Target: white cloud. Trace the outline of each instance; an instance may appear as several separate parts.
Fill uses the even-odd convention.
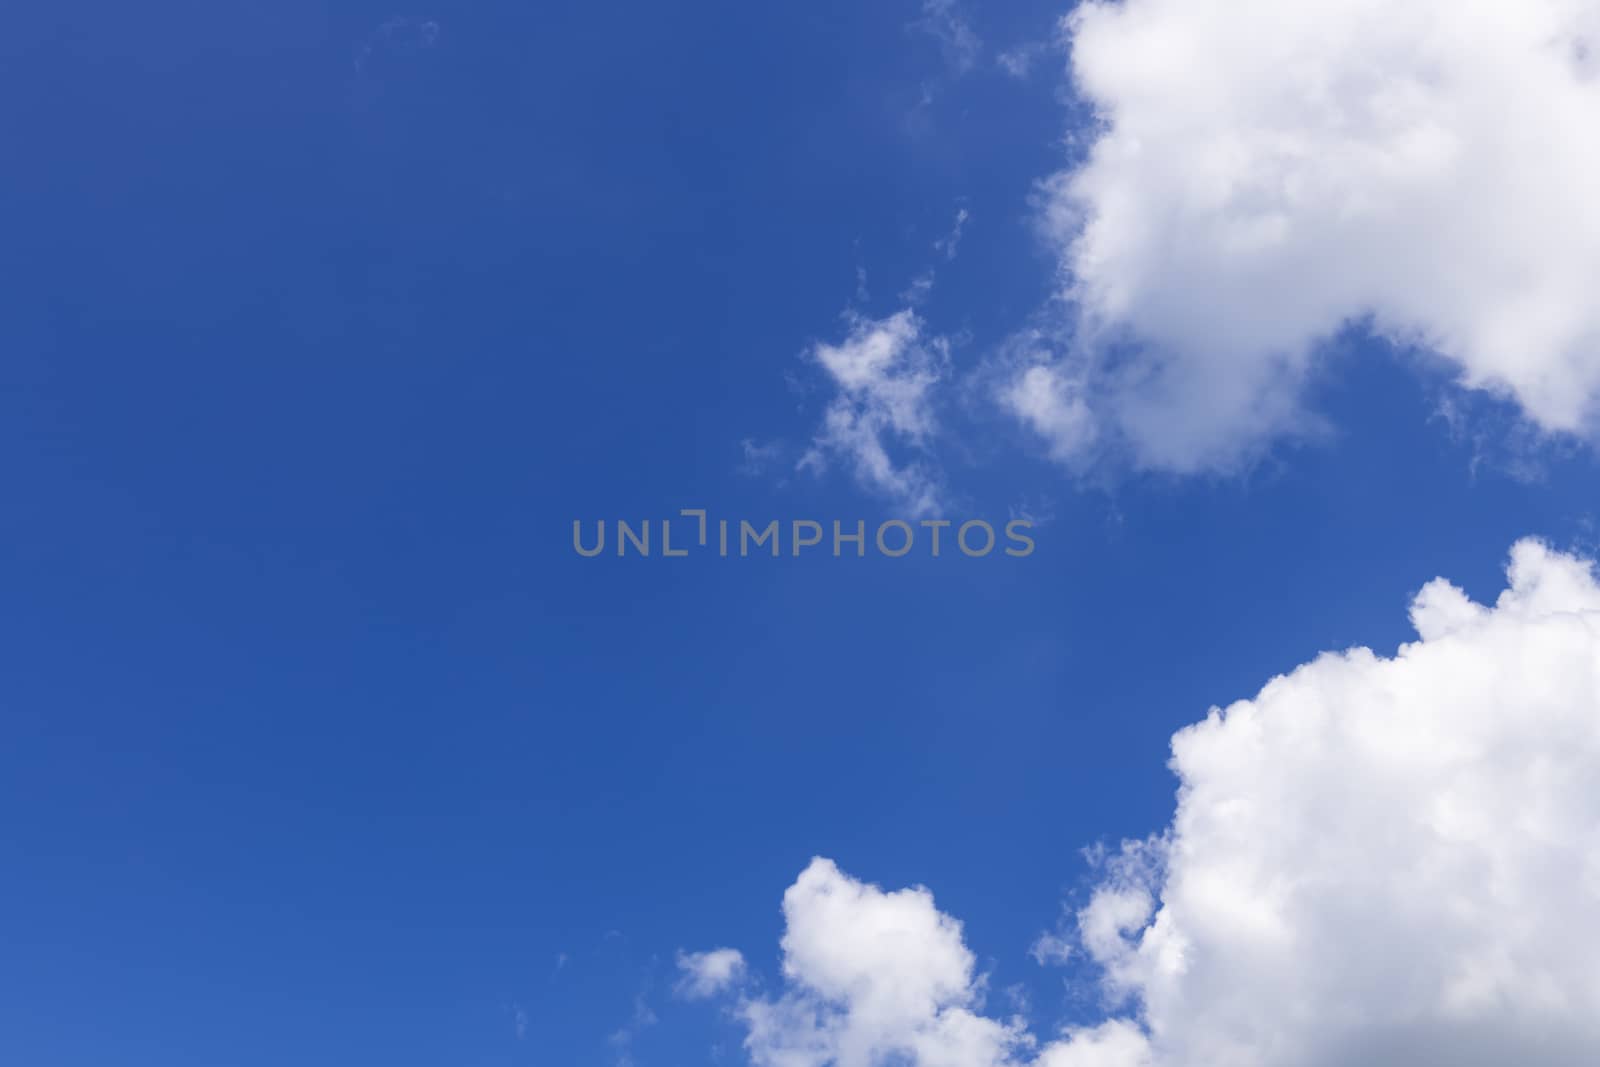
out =
[[[920,887],[889,892],[847,876],[827,859],[815,859],[784,894],[783,991],[778,997],[743,999],[735,1011],[747,1029],[745,1049],[754,1067],[972,1067],[1142,1067],[1149,1062],[1145,1037],[1136,1025],[1122,1020],[1064,1033],[1062,1040],[1041,1049],[1019,1019],[1002,1020],[983,1015],[986,978],[975,972],[973,955],[963,943],[961,923],[937,910],[931,893]]]
[[[1041,966],[1046,966],[1064,963],[1070,959],[1073,953],[1073,945],[1069,940],[1055,933],[1047,932],[1038,937],[1029,950],[1029,955]]]
[[[403,16],[397,16],[384,21],[357,50],[354,66],[358,72],[366,72],[375,57],[402,61],[434,46],[439,39],[440,27],[436,21]]]
[[[957,211],[951,228],[947,235],[935,242],[934,249],[947,260],[954,260],[957,256],[964,228],[971,218],[970,212],[964,207],[960,207]]]
[[[749,477],[758,477],[764,474],[781,459],[783,452],[783,445],[778,441],[758,442],[750,438],[743,438],[740,443],[740,447],[742,459],[737,468],[738,472]]]
[[[936,240],[931,247],[944,261],[952,261],[957,257],[965,226],[970,220],[970,212],[964,207],[960,207],[955,214],[952,225],[946,235]],[[929,267],[914,277],[909,286],[899,294],[900,300],[910,308],[922,306],[934,289],[938,272],[934,267]]]
[[[613,1051],[617,1067],[633,1067],[636,1062],[633,1052],[634,1042],[639,1033],[649,1027],[656,1025],[658,1018],[642,993],[635,998],[632,1016],[626,1024],[609,1035],[607,1041]]]
[[[948,346],[942,337],[924,338],[923,321],[908,308],[878,321],[850,315],[848,337],[838,345],[818,343],[810,353],[838,389],[824,414],[823,423],[799,466],[819,471],[833,458],[847,462],[858,481],[866,488],[892,500],[915,515],[933,513],[940,509],[941,489],[937,470],[922,456],[935,430],[932,391],[948,374]],[[891,444],[919,456],[899,462],[889,454]]]
[[[1175,819],[1165,832],[1100,860],[1099,887],[1075,919],[1077,941],[1101,967],[1114,1018],[1041,1045],[1015,1022],[983,1016],[983,985],[956,921],[938,912],[926,889],[887,892],[851,879],[825,860],[815,860],[784,896],[784,990],[776,997],[740,1001],[750,1060],[759,1067],[1019,1067],[1309,1067],[1450,1065],[1552,1067],[1600,1061],[1600,682],[1600,591],[1587,563],[1528,541],[1513,549],[1508,590],[1487,607],[1441,579],[1424,586],[1410,609],[1419,639],[1386,658],[1364,649],[1324,655],[1174,737],[1172,765],[1181,782]]]
[[[933,243],[932,248],[944,261],[953,261],[958,254],[965,226],[971,220],[970,212],[964,207],[960,207],[955,214],[952,225],[947,234]],[[917,275],[906,289],[900,293],[900,300],[910,308],[921,306],[932,292],[937,279],[937,269],[929,267]]]
[[[1026,79],[1031,73],[1035,59],[1040,51],[1040,46],[1029,44],[997,54],[996,63],[1011,77],[1021,80]]]
[[[1086,400],[1082,384],[1071,379],[1064,368],[1046,363],[1035,363],[1020,370],[1003,382],[999,394],[1001,405],[1045,440],[1052,456],[1063,462],[1073,462],[1083,456],[1097,435],[1095,419]]]
[[[950,67],[958,74],[964,74],[974,67],[982,53],[982,42],[963,13],[957,0],[923,0],[922,16],[912,25],[936,38]]]
[[[1007,1051],[1020,1037],[1016,1026],[980,1016],[982,983],[974,976],[974,959],[963,943],[960,924],[937,910],[930,893],[918,887],[890,893],[847,877],[831,861],[815,859],[784,896],[783,909],[787,927],[783,940],[785,991],[779,998],[747,1000],[738,1009],[749,1030],[745,1048],[756,1067],[870,1067],[889,1062],[942,1067],[978,1067],[1006,1062]]]
[[[1509,398],[1546,432],[1592,431],[1600,392],[1600,302],[1592,298],[1600,267],[1600,214],[1592,209],[1600,171],[1600,4],[1587,0],[1087,0],[1067,19],[1075,84],[1103,120],[1084,164],[1045,183],[1046,225],[1062,245],[1068,297],[1080,322],[1079,344],[1061,357],[1067,377],[1088,379],[1102,435],[1120,439],[1143,466],[1185,471],[1237,465],[1276,438],[1314,428],[1300,401],[1321,344],[1350,324],[1367,325],[1399,345],[1432,354],[1467,386]],[[1087,446],[1074,423],[1059,436],[1049,421],[1033,423],[1064,454]]]
[[[1166,837],[1136,848],[1079,917],[1086,947],[1106,966],[1113,983],[1137,996],[1159,1065],[1225,1063],[1239,1067],[1328,1067],[1351,1063],[1396,1067],[1418,1063],[1555,1065],[1600,1061],[1600,889],[1600,594],[1586,563],[1525,541],[1513,549],[1509,588],[1492,608],[1475,604],[1459,589],[1438,579],[1418,593],[1410,615],[1421,638],[1387,659],[1364,649],[1325,655],[1174,737],[1173,765],[1182,782],[1177,815]]]
[[[734,949],[723,948],[704,952],[678,954],[677,963],[681,976],[676,988],[678,994],[687,999],[703,999],[720,993],[736,985],[745,974],[745,962],[741,953]]]

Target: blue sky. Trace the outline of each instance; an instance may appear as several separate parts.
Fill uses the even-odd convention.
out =
[[[1105,1017],[1090,966],[1041,967],[1027,950],[1091,892],[1085,848],[1155,833],[1173,817],[1170,735],[1324,651],[1411,641],[1407,600],[1438,574],[1490,603],[1519,536],[1591,555],[1597,533],[1593,450],[1528,393],[1460,389],[1456,364],[1419,355],[1353,314],[1304,380],[1297,432],[1272,432],[1215,469],[1176,470],[1140,441],[1064,463],[985,392],[1017,332],[1052,319],[1063,254],[1041,227],[1042,181],[1081,162],[1095,129],[1065,77],[1056,2],[988,6],[440,3],[428,8],[282,3],[59,5],[14,12],[6,35],[4,315],[0,391],[5,832],[0,833],[0,1060],[33,1064],[658,1064],[745,1061],[738,1018],[675,994],[678,951],[736,945],[765,989],[780,989],[781,894],[815,855],[883,887],[926,885],[963,926],[997,1014],[1018,1002],[1039,1034]],[[843,458],[797,470],[836,391],[814,353],[910,305],[943,354],[936,442],[889,444],[936,474],[949,515],[1039,519],[1031,558],[579,559],[570,546],[572,520],[658,519],[697,506],[723,517],[884,521],[906,503],[860,482]],[[930,269],[933,286],[912,306],[903,294]]]

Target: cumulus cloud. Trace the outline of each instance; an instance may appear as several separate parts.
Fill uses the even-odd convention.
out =
[[[748,1027],[747,1050],[756,1067],[868,1067],[889,1062],[946,1067],[974,1067],[1002,1063],[1021,1034],[1017,1026],[980,1016],[982,982],[975,977],[973,956],[963,942],[960,924],[938,911],[928,890],[917,888],[888,892],[848,877],[827,859],[816,859],[784,895],[783,972],[787,988],[780,997],[744,1001],[738,1011]]]
[[[1594,429],[1600,392],[1600,303],[1591,298],[1600,267],[1600,216],[1591,207],[1600,176],[1600,4],[1582,0],[1085,0],[1067,20],[1074,86],[1100,119],[1084,162],[1044,184],[1045,224],[1062,249],[1065,295],[1078,320],[1079,342],[1060,355],[1063,377],[1088,381],[1100,435],[1017,409],[1062,455],[1118,438],[1142,466],[1184,471],[1235,466],[1275,439],[1314,427],[1300,400],[1327,342],[1348,328],[1368,329],[1449,369],[1462,385],[1511,400],[1544,432],[1587,433]],[[1031,397],[1045,380],[1032,370]]]
[[[678,954],[677,963],[681,976],[676,988],[679,995],[689,999],[704,999],[729,989],[742,979],[745,972],[745,962],[741,953],[734,949],[723,948],[704,952]]]
[[[1386,659],[1364,649],[1324,656],[1175,737],[1172,764],[1182,782],[1177,816],[1165,838],[1130,850],[1131,861],[1079,916],[1086,944],[1118,986],[1136,993],[1159,1063],[1326,1067],[1344,1063],[1571,1064],[1600,1057],[1600,967],[1590,949],[1600,937],[1600,592],[1587,564],[1529,541],[1513,549],[1507,590],[1492,607],[1474,604],[1460,589],[1436,579],[1414,599],[1411,616],[1420,638]]]
[[[938,910],[931,893],[921,886],[891,892],[848,876],[829,860],[816,858],[784,895],[783,992],[775,997],[743,999],[734,1010],[747,1029],[745,1049],[754,1067],[878,1067],[890,1063],[916,1067],[1088,1067],[1142,1067],[1148,1049],[1139,1026],[1123,1020],[1065,1033],[1060,1041],[1040,1049],[1019,1018],[999,1019],[983,1014],[986,983],[963,939],[961,923]]]
[[[800,461],[800,467],[821,472],[832,459],[846,463],[862,486],[895,502],[915,516],[939,511],[942,489],[936,468],[926,459],[925,451],[935,429],[933,390],[949,373],[948,343],[941,337],[926,337],[923,321],[909,308],[877,321],[852,314],[846,339],[838,344],[818,343],[809,355],[825,371],[837,390],[811,446]],[[897,461],[891,447],[911,455]]]
[[[956,921],[940,913],[926,889],[883,892],[816,860],[784,896],[783,992],[740,1002],[750,1060],[759,1067],[1021,1067],[1414,1067],[1415,1063],[1543,1067],[1600,1061],[1600,791],[1600,591],[1588,563],[1527,540],[1512,549],[1508,589],[1488,606],[1441,579],[1424,586],[1410,607],[1418,638],[1386,658],[1363,648],[1323,655],[1174,736],[1172,766],[1180,781],[1176,815],[1165,831],[1100,858],[1097,888],[1072,922],[1077,943],[1100,967],[1113,1019],[1037,1041],[1016,1022],[983,1014],[983,987]]]

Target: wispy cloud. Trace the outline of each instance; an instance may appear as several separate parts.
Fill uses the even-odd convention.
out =
[[[637,1036],[642,1030],[655,1025],[658,1021],[658,1017],[646,1000],[644,994],[640,993],[635,999],[632,1014],[627,1023],[609,1035],[607,1041],[614,1053],[616,1067],[633,1067],[636,1062],[634,1055],[634,1043]]]
[[[956,74],[964,74],[973,69],[982,54],[983,43],[968,21],[957,0],[924,0],[921,16],[911,24],[914,28],[931,36],[937,40],[948,66]]]
[[[810,448],[801,459],[798,467],[820,474],[833,460],[845,463],[863,487],[896,503],[914,516],[940,511],[943,484],[926,451],[936,431],[933,391],[949,374],[949,344],[944,338],[925,336],[925,324],[908,308],[886,318],[875,320],[849,314],[847,336],[838,344],[820,343],[811,348],[810,357],[826,374],[837,390]],[[891,448],[904,456],[897,459]]]
[[[932,250],[941,261],[950,262],[957,257],[965,228],[971,217],[970,211],[964,206],[959,206],[956,212],[949,230],[933,242]],[[901,301],[911,307],[918,307],[930,296],[937,280],[938,272],[936,267],[930,266],[915,277],[907,288],[900,293]]]
[[[703,952],[688,953],[679,951],[676,962],[681,975],[674,991],[685,999],[704,999],[728,990],[741,980],[747,968],[742,954],[734,949],[722,948]]]
[[[777,441],[758,442],[750,438],[744,438],[740,442],[741,461],[737,468],[739,473],[748,477],[761,477],[770,471],[781,461],[784,450],[782,443]]]

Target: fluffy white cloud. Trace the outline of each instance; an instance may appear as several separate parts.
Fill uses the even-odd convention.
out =
[[[725,991],[739,982],[744,975],[746,967],[742,954],[736,949],[722,948],[704,952],[678,954],[677,962],[680,972],[680,979],[676,987],[678,994],[688,999],[703,999]]]
[[[1235,464],[1275,437],[1309,429],[1299,398],[1321,343],[1354,322],[1444,361],[1466,386],[1508,397],[1547,431],[1589,432],[1600,396],[1600,304],[1592,295],[1600,269],[1600,215],[1591,206],[1600,171],[1600,2],[1581,0],[1085,0],[1066,21],[1075,84],[1103,120],[1083,165],[1047,182],[1046,223],[1061,243],[1069,298],[1079,317],[1078,345],[1063,357],[1066,379],[1087,379],[1104,440],[1119,437],[1142,465],[1185,471]],[[1012,405],[1062,453],[1078,452],[1092,440],[1072,421]],[[1022,397],[1052,396],[1038,371]]]
[[[1164,840],[1140,848],[1080,916],[1086,943],[1118,986],[1136,993],[1160,1064],[1226,1063],[1240,1067],[1331,1067],[1338,1064],[1573,1064],[1600,1060],[1600,827],[1600,589],[1584,563],[1525,541],[1513,550],[1509,588],[1492,608],[1474,604],[1458,589],[1438,579],[1416,596],[1411,616],[1421,638],[1387,659],[1363,649],[1324,656],[1175,737],[1173,766],[1183,782],[1177,816]]]
[[[821,471],[830,458],[845,461],[864,488],[892,499],[915,516],[935,512],[940,507],[940,482],[936,469],[923,458],[897,462],[890,454],[891,443],[915,454],[924,451],[935,429],[932,400],[933,388],[948,375],[948,346],[942,338],[924,338],[922,320],[908,308],[881,320],[850,317],[848,336],[838,345],[818,343],[810,354],[838,389],[812,445],[800,462],[801,467]]]
[[[1600,591],[1587,563],[1529,541],[1513,548],[1507,590],[1489,607],[1438,579],[1417,594],[1410,615],[1420,638],[1387,658],[1364,649],[1324,655],[1174,737],[1172,765],[1181,781],[1176,816],[1165,832],[1103,860],[1100,885],[1075,920],[1077,941],[1103,967],[1106,990],[1128,1015],[1041,1046],[1014,1023],[982,1016],[982,985],[955,921],[939,913],[925,889],[889,893],[849,879],[826,861],[815,861],[785,895],[784,993],[740,1003],[751,1061],[761,1067],[859,1067],[895,1062],[915,1067],[1309,1067],[1450,1065],[1547,1067],[1600,1061],[1600,657]]]
[[[739,1010],[749,1028],[746,1046],[752,1063],[762,1067],[866,1067],[903,1062],[926,1067],[980,1067],[1008,1062],[1008,1051],[1020,1038],[1018,1027],[980,1016],[982,984],[974,975],[974,958],[963,942],[960,924],[937,910],[930,892],[920,888],[888,892],[849,878],[827,859],[816,859],[784,895],[783,970],[788,989],[780,998],[744,1001]]]

